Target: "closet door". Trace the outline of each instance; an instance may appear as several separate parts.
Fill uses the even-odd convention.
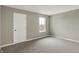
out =
[[[27,25],[26,22],[27,18],[26,14],[16,13],[14,13],[13,15],[14,27],[13,25],[14,29],[14,43],[17,43],[22,42],[27,40],[27,36],[26,33],[27,33],[26,30],[27,32],[26,25]]]

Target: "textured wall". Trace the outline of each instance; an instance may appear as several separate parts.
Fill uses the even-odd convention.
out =
[[[69,38],[75,40],[79,40],[79,10],[75,10],[71,11],[59,14],[53,15],[51,17],[51,22],[50,20],[51,24],[50,23],[51,26],[51,34],[53,35],[57,35],[57,36]]]
[[[40,37],[45,36],[49,34],[49,27],[48,29],[49,25],[49,16],[45,15],[43,15],[36,13],[23,10],[15,9],[16,8],[11,8],[3,6],[2,7],[2,46],[4,44],[8,44],[13,42],[13,14],[14,12],[26,14],[27,16],[27,38],[30,39]],[[45,16],[47,21],[47,32],[41,33],[39,33],[38,28],[38,17],[40,16]]]

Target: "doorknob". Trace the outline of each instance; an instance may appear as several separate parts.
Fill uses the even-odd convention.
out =
[[[16,30],[17,29],[13,30],[16,31]]]

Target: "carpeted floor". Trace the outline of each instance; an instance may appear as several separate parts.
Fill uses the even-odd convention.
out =
[[[21,43],[11,46],[10,46],[3,48],[2,49],[4,53],[79,53],[79,43],[76,43],[68,41],[62,39],[58,39],[50,37],[47,38],[39,39],[28,42]]]

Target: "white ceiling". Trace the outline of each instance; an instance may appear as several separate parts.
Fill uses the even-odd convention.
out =
[[[11,7],[19,9],[26,10],[34,12],[41,13],[39,14],[51,15],[59,13],[66,12],[72,10],[79,9],[79,6],[77,5],[8,5],[6,6]]]

